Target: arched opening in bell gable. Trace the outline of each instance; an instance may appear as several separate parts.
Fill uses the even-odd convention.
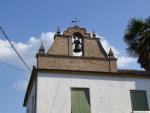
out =
[[[76,34],[75,32],[72,36],[72,46],[73,50],[72,48],[73,56],[83,56],[84,52],[83,41],[83,37],[81,33],[76,32]]]

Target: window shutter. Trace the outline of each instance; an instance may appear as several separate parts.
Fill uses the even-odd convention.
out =
[[[146,95],[146,91],[136,90],[131,90],[130,92],[131,98],[132,110],[135,111],[145,111],[150,110],[148,108],[148,104]]]
[[[89,89],[85,88],[72,88],[71,91],[71,105],[72,113],[90,113],[90,102],[89,93]]]

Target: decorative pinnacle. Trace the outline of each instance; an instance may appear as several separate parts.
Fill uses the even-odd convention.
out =
[[[60,34],[60,28],[58,26],[57,30],[57,34]]]
[[[45,51],[44,46],[42,41],[39,49],[39,53],[41,54],[45,54]]]
[[[109,57],[113,57],[114,55],[114,54],[111,48],[110,49],[108,53],[108,55]]]
[[[94,30],[93,31],[92,35],[95,39],[96,35],[96,34]]]

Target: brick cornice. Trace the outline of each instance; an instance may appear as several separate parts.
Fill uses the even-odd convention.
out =
[[[77,59],[88,60],[97,60],[110,61],[117,61],[117,58],[104,58],[96,57],[92,57],[78,56],[69,56],[61,55],[57,55],[43,54],[37,54],[36,57],[48,57],[61,58],[73,59]]]

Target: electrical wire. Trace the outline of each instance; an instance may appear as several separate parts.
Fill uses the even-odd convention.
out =
[[[17,67],[11,64],[6,63],[6,62],[0,60],[0,64],[3,64],[15,69],[17,69],[17,70],[26,72],[24,69]]]
[[[59,78],[58,86],[57,87],[54,99],[52,103],[52,105],[50,113],[52,113],[53,109],[56,99],[60,85],[60,82],[61,78]]]
[[[27,68],[30,72],[31,70],[27,64],[26,63],[21,56],[12,43],[5,32],[0,25],[0,29],[5,38],[6,38],[16,53],[20,59]]]

